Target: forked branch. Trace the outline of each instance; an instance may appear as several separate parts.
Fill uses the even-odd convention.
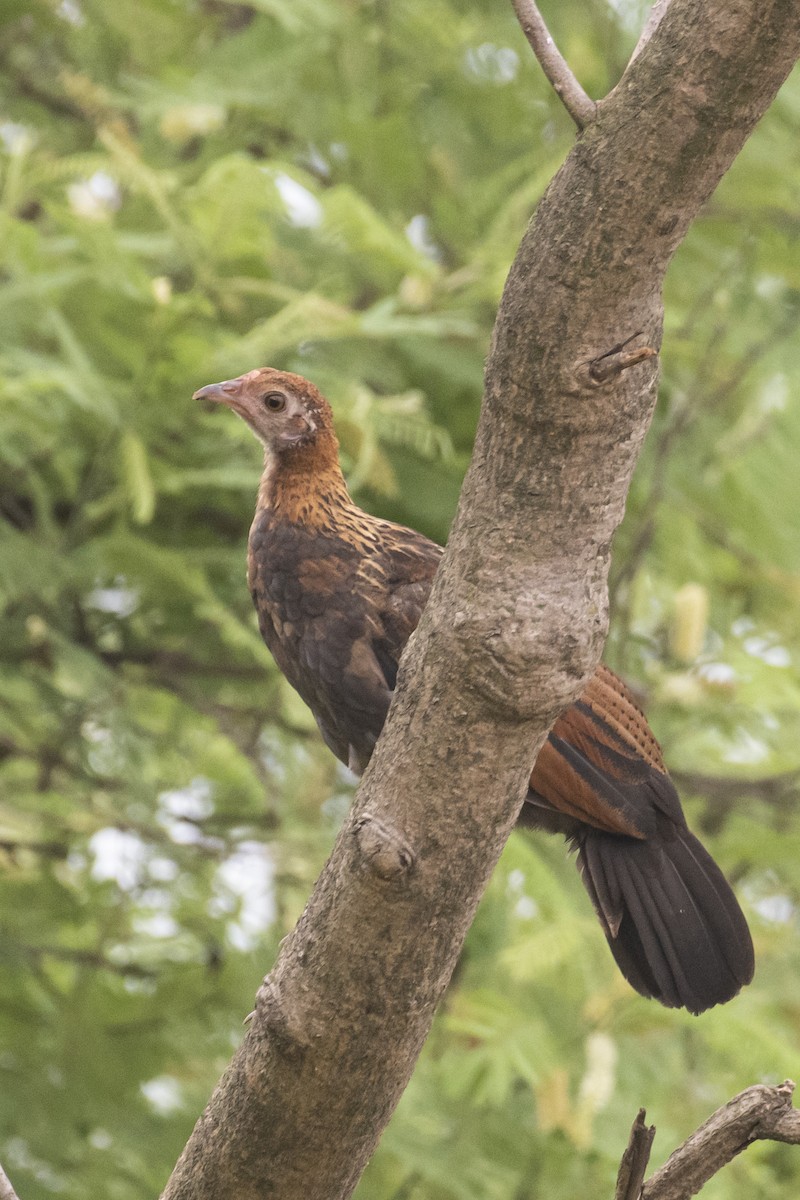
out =
[[[534,0],[512,0],[519,23],[545,75],[580,131],[595,119],[597,106],[585,91],[556,45]],[[632,63],[652,37],[669,6],[671,0],[655,0],[630,59]]]
[[[664,1166],[643,1184],[656,1127],[644,1125],[645,1110],[640,1110],[633,1124],[628,1145],[621,1161],[614,1200],[687,1200],[696,1195],[715,1174],[755,1141],[768,1140],[800,1145],[800,1111],[793,1107],[792,1100],[795,1084],[790,1080],[778,1086],[755,1085],[740,1093],[719,1109],[679,1147],[672,1153]]]

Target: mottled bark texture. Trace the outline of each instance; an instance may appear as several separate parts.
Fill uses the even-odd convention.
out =
[[[535,756],[553,718],[577,695],[599,659],[606,628],[606,581],[610,545],[656,396],[657,360],[651,357],[597,384],[590,365],[637,334],[630,347],[661,345],[663,274],[685,231],[769,104],[800,52],[800,8],[794,0],[674,0],[659,27],[583,133],[540,204],[509,275],[493,338],[475,452],[433,598],[406,653],[390,717],[354,806],[303,915],[258,994],[255,1014],[240,1049],[200,1119],[163,1195],[169,1200],[261,1200],[337,1200],[350,1195],[410,1075],[481,895],[516,817]]]

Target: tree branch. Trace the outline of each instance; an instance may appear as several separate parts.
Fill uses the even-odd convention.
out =
[[[0,1200],[19,1200],[16,1192],[1,1165],[0,1168]]]
[[[512,0],[519,23],[545,75],[580,131],[596,117],[596,104],[586,93],[561,54],[549,32],[534,0]]]
[[[783,0],[674,0],[647,46],[606,101],[546,192],[511,268],[493,336],[475,450],[446,552],[425,614],[404,655],[390,714],[353,806],[307,907],[257,996],[256,1012],[239,1050],[198,1123],[164,1192],[165,1200],[229,1200],[273,1194],[284,1200],[349,1197],[410,1076],[480,898],[520,809],[533,761],[554,719],[580,692],[599,659],[606,628],[609,549],[656,397],[657,360],[650,358],[598,384],[586,367],[641,330],[645,346],[660,348],[663,274],[689,226],[771,101],[800,53],[800,7]]]
[[[630,59],[629,64],[632,63],[652,37],[667,10],[671,0],[655,0],[647,20],[644,26]]]
[[[647,1181],[642,1192],[642,1200],[690,1200],[724,1166],[756,1140],[769,1140],[800,1145],[800,1111],[792,1107],[793,1082],[787,1081],[778,1087],[756,1085],[745,1090],[717,1111],[669,1157],[666,1164]]]
[[[618,1174],[614,1200],[640,1200],[642,1186],[656,1130],[655,1126],[645,1126],[645,1109],[640,1109],[632,1126],[627,1147],[622,1157]]]

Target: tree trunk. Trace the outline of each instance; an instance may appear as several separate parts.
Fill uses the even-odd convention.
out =
[[[199,1121],[164,1193],[165,1199],[334,1200],[351,1194],[410,1076],[482,893],[515,820],[534,759],[552,721],[577,695],[599,659],[607,623],[606,583],[611,539],[621,518],[631,474],[652,414],[657,385],[657,351],[661,342],[663,273],[687,229],[800,55],[800,8],[794,0],[673,0],[659,26],[583,132],[540,204],[511,269],[495,327],[475,452],[432,599],[405,656],[391,714],[353,806],[308,905],[258,994],[255,1014],[240,1049]]]

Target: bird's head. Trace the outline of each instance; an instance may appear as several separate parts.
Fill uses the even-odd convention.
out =
[[[268,368],[259,368],[233,379],[205,386],[194,393],[193,398],[224,404],[240,415],[270,454],[281,456],[332,441],[335,448],[331,410],[327,401],[312,383],[301,376]]]

